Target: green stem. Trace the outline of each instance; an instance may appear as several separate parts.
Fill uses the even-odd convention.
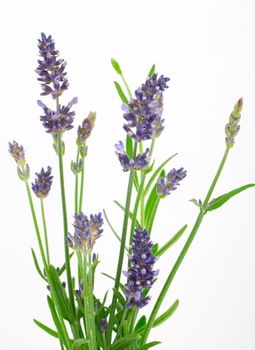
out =
[[[147,228],[149,235],[151,234],[153,225],[155,218],[157,210],[159,205],[160,199],[160,198],[159,196],[156,200],[155,207],[154,205],[153,212],[151,214],[149,224],[148,222]]]
[[[131,246],[132,242],[133,235],[136,223],[137,216],[140,200],[143,191],[145,179],[146,178],[146,174],[143,172],[142,171],[141,178],[141,182],[138,191],[137,195],[133,212],[131,228],[130,232],[129,247]]]
[[[52,281],[48,272],[48,267],[45,254],[44,251],[40,233],[38,224],[35,211],[34,206],[28,181],[25,181],[26,188],[30,206],[32,216],[35,229],[38,243],[44,267],[48,280],[50,286],[52,286],[53,285]],[[53,301],[56,307],[63,332],[65,340],[65,342],[67,345],[68,349],[71,349],[71,346],[68,335],[63,318],[60,306],[59,307],[58,299],[54,291],[54,288],[51,288],[51,293]]]
[[[123,263],[124,255],[126,240],[128,226],[128,222],[130,206],[134,179],[134,172],[132,169],[130,172],[127,192],[125,210],[122,234],[120,247],[118,263],[114,287],[117,291],[119,288],[121,275]],[[116,306],[117,302],[117,298],[116,293],[113,293],[113,297],[112,299],[110,315],[107,334],[106,335],[106,340],[107,348],[109,348],[111,341],[112,330],[113,326]],[[135,150],[136,152],[136,147],[137,143],[135,143]]]
[[[147,324],[144,331],[140,344],[140,346],[144,345],[146,342],[150,332],[152,328],[158,312],[163,301],[176,274],[190,246],[202,222],[204,215],[205,215],[204,210],[201,209],[191,232],[185,244],[174,265],[162,289],[153,309]],[[215,187],[223,168],[227,158],[228,154],[228,150],[227,148],[222,159],[219,167],[214,178],[204,201],[204,208],[206,208]]]
[[[92,338],[92,342],[93,346],[92,345],[93,350],[97,350],[96,334],[95,323],[95,315],[94,306],[93,287],[93,274],[92,269],[91,252],[89,252],[89,264],[88,269],[89,267],[89,275],[88,273],[89,280],[89,284],[88,282],[89,288],[89,295],[90,311],[91,329]]]
[[[50,264],[50,256],[49,251],[48,238],[46,222],[45,215],[44,205],[44,201],[43,198],[40,198],[41,208],[42,217],[44,232],[45,243],[47,259],[47,263]]]
[[[35,228],[37,239],[41,256],[45,270],[48,266],[44,250],[42,242],[38,224],[34,207],[30,189],[28,182],[29,181],[25,181],[26,188],[30,206],[32,216]]]
[[[80,191],[79,206],[79,212],[83,211],[82,210],[83,199],[84,185],[84,177],[85,167],[84,169],[85,156],[83,159],[83,162],[81,174],[81,184]]]
[[[89,346],[89,350],[93,350],[92,345],[91,333],[90,314],[89,310],[90,310],[89,306],[88,295],[88,287],[87,278],[88,274],[87,261],[87,255],[86,246],[84,247],[83,256],[83,290],[84,306],[85,326],[85,331],[87,335],[87,337],[89,341],[88,346]]]
[[[66,202],[65,193],[64,174],[63,167],[62,146],[62,135],[58,134],[58,147],[59,169],[60,181],[61,191],[62,207],[63,215],[64,237],[65,262],[66,266],[66,271],[68,288],[71,307],[73,314],[74,318],[74,322],[76,320],[76,316],[74,300],[73,289],[72,284],[71,269],[70,265],[69,248],[67,243],[68,229],[67,215]]]
[[[76,215],[78,212],[78,166],[79,158],[80,148],[78,145],[77,149],[76,164],[75,184],[75,211],[74,211]]]

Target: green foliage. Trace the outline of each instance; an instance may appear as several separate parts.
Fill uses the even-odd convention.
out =
[[[60,338],[59,337],[58,333],[50,328],[39,321],[35,319],[33,320],[36,325],[50,335],[56,338]]]
[[[161,344],[161,342],[157,341],[152,341],[152,342],[145,344],[142,346],[137,349],[139,350],[146,350],[157,345]]]
[[[43,280],[47,282],[47,278],[45,277],[40,268],[39,265],[36,255],[32,247],[31,249],[32,255],[34,263],[35,266],[38,273]]]
[[[117,81],[114,81],[114,84],[117,91],[119,95],[119,96],[124,104],[128,104],[129,100],[128,102],[128,99],[122,89],[120,85]]]
[[[156,66],[157,65],[153,64],[149,72],[148,76],[149,78],[152,77],[155,72]]]
[[[161,315],[157,318],[156,319],[153,324],[153,327],[156,327],[163,323],[169,318],[171,317],[178,307],[179,305],[179,301],[178,299],[170,306],[171,307],[167,310]]]
[[[125,349],[129,346],[130,346],[135,343],[139,341],[141,337],[139,335],[135,334],[133,335],[129,335],[125,337],[122,338],[112,345],[110,346],[110,350],[121,350]]]
[[[185,225],[172,237],[171,237],[169,241],[159,249],[157,250],[155,254],[156,256],[160,256],[164,254],[174,243],[176,243],[185,231],[187,227],[187,225]]]
[[[218,197],[214,200],[213,199],[212,203],[208,206],[207,211],[211,211],[217,209],[227,202],[230,199],[241,192],[247,189],[255,186],[255,184],[248,184],[243,186],[242,186],[233,190]]]
[[[118,62],[113,58],[111,59],[111,63],[114,69],[117,73],[117,74],[122,75],[122,71]]]

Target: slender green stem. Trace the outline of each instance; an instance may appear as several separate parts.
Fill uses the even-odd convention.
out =
[[[44,235],[46,251],[47,259],[47,263],[50,264],[50,259],[49,248],[48,239],[47,228],[45,216],[44,203],[44,202],[43,198],[40,198],[41,208],[42,218],[44,231]]]
[[[49,273],[48,272],[48,266],[46,258],[44,251],[40,233],[33,202],[30,189],[28,182],[29,181],[25,181],[26,188],[30,206],[32,216],[35,229],[38,243],[44,267],[48,280],[50,286],[53,286],[52,281]],[[51,292],[52,298],[57,310],[59,317],[65,340],[66,345],[67,343],[68,349],[71,349],[71,347],[68,335],[63,318],[60,306],[59,305],[58,299],[54,290],[54,288],[51,288]]]
[[[87,279],[88,275],[87,258],[87,253],[86,246],[84,247],[83,256],[83,290],[84,306],[85,326],[85,331],[87,335],[89,341],[88,346],[89,346],[89,350],[93,350],[92,344],[91,333],[90,314],[89,310],[90,310],[89,306],[88,295],[88,283]]]
[[[76,166],[75,183],[75,211],[73,212],[78,213],[78,170],[79,166],[78,168],[79,158],[80,148],[81,147],[77,146],[77,151],[76,162]]]
[[[84,184],[84,180],[85,166],[84,168],[85,156],[83,159],[83,162],[81,174],[81,184],[80,191],[79,206],[79,212],[83,211],[82,210],[83,200]]]
[[[64,350],[63,344],[61,340],[60,341],[59,339],[60,343],[61,350]]]
[[[30,206],[32,216],[35,228],[37,239],[41,256],[45,270],[48,266],[47,261],[44,250],[42,241],[38,224],[34,207],[30,189],[28,182],[29,181],[25,181],[26,188]]]
[[[91,252],[89,252],[89,256],[88,257],[89,263],[88,268],[89,268],[88,272],[89,282],[88,280],[89,290],[89,295],[90,311],[91,329],[92,338],[93,350],[97,350],[96,334],[95,323],[95,315],[94,306],[93,287],[93,276],[92,267]]]
[[[123,74],[120,75],[123,82],[128,93],[129,97],[132,97],[132,94],[127,82]]]
[[[204,210],[201,209],[195,223],[189,236],[173,267],[165,283],[155,304],[147,324],[144,331],[140,344],[140,346],[144,345],[146,342],[157,315],[157,314],[164,299],[175,276],[189,248],[200,226],[204,216]],[[204,201],[204,206],[206,207],[209,201],[218,180],[223,168],[227,158],[228,154],[228,150],[227,148],[222,159],[219,167],[214,178],[207,194]]]
[[[123,263],[124,255],[126,240],[128,226],[128,222],[130,206],[134,179],[134,172],[132,169],[130,172],[127,192],[125,210],[123,225],[122,235],[121,240],[119,255],[117,270],[116,275],[114,288],[117,290],[119,289],[121,275]],[[117,302],[117,298],[116,293],[113,293],[109,322],[106,337],[107,348],[109,348],[111,341],[112,330],[113,326],[116,306]]]
[[[119,325],[118,329],[115,339],[116,342],[118,339],[120,335],[121,337],[122,328],[123,328],[126,317],[128,310],[126,307],[123,312],[123,313],[120,324]]]
[[[146,174],[143,172],[142,171],[141,178],[141,182],[138,191],[134,207],[132,218],[131,228],[130,232],[129,247],[131,246],[132,242],[133,235],[136,223],[137,216],[140,200],[143,191],[145,179],[146,178]]]
[[[69,248],[67,242],[68,230],[67,213],[66,202],[65,193],[64,174],[63,167],[62,146],[62,135],[58,133],[58,147],[59,169],[60,181],[61,191],[62,207],[63,215],[64,237],[64,245],[65,255],[66,271],[68,288],[70,301],[71,306],[74,318],[75,321],[76,319],[76,313],[75,308],[73,291],[72,282],[71,269],[70,265]]]

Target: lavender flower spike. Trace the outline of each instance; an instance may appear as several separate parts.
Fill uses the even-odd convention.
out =
[[[12,157],[13,157],[16,162],[20,167],[24,167],[26,161],[25,158],[25,154],[23,146],[18,144],[16,141],[12,141],[14,142],[12,143],[9,142],[9,152]]]
[[[78,127],[77,136],[77,145],[85,145],[86,141],[89,137],[94,127],[96,116],[96,112],[90,112],[87,118],[84,119],[82,123],[83,124]]]
[[[162,177],[157,180],[157,192],[159,196],[163,198],[167,195],[168,195],[173,191],[177,189],[177,187],[180,183],[186,176],[187,172],[182,168],[176,170],[174,167],[167,175],[165,178]]]
[[[149,153],[149,149],[147,148],[145,152],[136,156],[135,159],[130,159],[126,153],[124,149],[124,145],[122,141],[119,141],[115,146],[115,152],[118,157],[121,164],[123,168],[123,171],[128,171],[132,169],[137,170],[142,170],[148,167],[150,160]]]
[[[241,116],[241,112],[243,105],[243,100],[244,99],[240,98],[235,105],[233,110],[229,118],[229,122],[225,127],[226,140],[226,144],[228,149],[233,147],[235,140],[234,140],[239,131],[240,127],[239,123]]]
[[[47,133],[51,133],[53,137],[57,134],[62,133],[73,128],[72,124],[74,119],[75,112],[70,110],[74,104],[75,104],[79,101],[76,97],[69,102],[67,106],[64,106],[60,105],[59,110],[59,112],[54,111],[47,107],[42,101],[38,100],[38,105],[43,108],[44,114],[40,118],[45,128]]]
[[[161,133],[164,128],[163,125],[164,120],[161,118],[163,110],[163,93],[166,88],[168,88],[167,83],[170,79],[163,76],[158,77],[155,73],[152,77],[147,79],[145,83],[135,91],[135,98],[132,98],[128,104],[129,105],[123,105],[124,112],[125,110],[124,119],[128,122],[123,126],[129,137],[139,142],[140,141],[157,138]]]
[[[103,230],[101,227],[103,224],[103,219],[101,213],[93,215],[90,215],[90,219],[82,212],[79,214],[75,214],[74,217],[75,218],[74,227],[75,231],[73,236],[69,234],[67,239],[70,247],[74,249],[83,250],[85,247],[91,251],[94,245],[96,240],[102,235]]]
[[[39,76],[38,80],[43,83],[41,84],[43,92],[40,95],[47,95],[51,94],[52,98],[55,99],[61,95],[62,95],[63,91],[67,89],[69,84],[67,79],[65,70],[66,64],[64,60],[59,58],[59,51],[55,49],[55,43],[51,35],[47,37],[43,32],[41,37],[38,41],[39,54],[42,59],[38,61],[38,66],[36,70]]]
[[[32,182],[32,189],[38,198],[43,198],[47,197],[51,188],[53,176],[51,174],[51,167],[48,166],[46,171],[42,168],[40,173],[36,173],[37,178],[35,180],[33,184]]]
[[[130,308],[134,307],[139,309],[147,305],[150,299],[150,296],[143,297],[143,292],[146,290],[151,288],[159,271],[152,270],[157,257],[152,254],[152,247],[153,245],[146,229],[142,230],[142,229],[139,225],[135,230],[133,237],[133,240],[131,248],[132,254],[128,256],[131,264],[127,272],[123,272],[127,278],[127,282],[125,286],[127,303],[126,307]]]

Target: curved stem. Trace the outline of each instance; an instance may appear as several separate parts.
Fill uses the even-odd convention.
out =
[[[89,261],[88,269],[89,267],[88,274],[89,282],[88,280],[89,290],[89,295],[90,311],[91,329],[92,342],[93,346],[92,345],[93,350],[97,350],[96,334],[95,323],[95,315],[94,306],[93,287],[93,279],[91,255],[91,252],[89,252],[89,256],[88,263]]]
[[[146,342],[158,312],[163,301],[176,274],[190,246],[200,226],[202,221],[205,214],[204,210],[201,209],[195,223],[189,236],[173,267],[162,289],[153,309],[147,324],[144,331],[140,344],[140,346],[144,345]],[[224,155],[222,159],[219,167],[214,178],[204,201],[204,208],[206,208],[215,187],[223,168],[227,158],[229,149],[226,149]]]
[[[120,75],[123,82],[130,98],[132,97],[132,94],[128,84],[123,74]]]
[[[50,259],[49,248],[48,241],[47,228],[45,216],[44,203],[44,202],[43,198],[40,198],[41,209],[43,225],[44,231],[44,235],[46,251],[47,259],[47,263],[50,264]]]

